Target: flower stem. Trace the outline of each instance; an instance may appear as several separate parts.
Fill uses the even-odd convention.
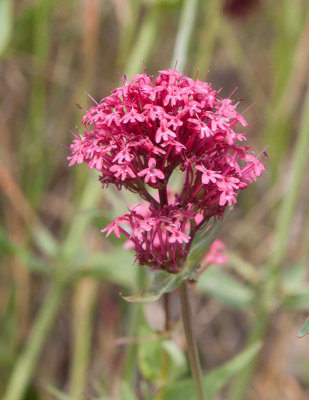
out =
[[[197,400],[206,400],[203,384],[202,377],[202,372],[198,352],[196,342],[193,331],[192,314],[190,305],[189,301],[187,281],[184,281],[179,288],[179,291],[181,303],[181,310],[183,322],[184,329],[187,343],[187,347],[191,370],[192,376],[195,384],[197,395]]]

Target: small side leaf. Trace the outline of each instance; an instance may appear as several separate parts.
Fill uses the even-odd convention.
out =
[[[172,274],[165,271],[158,271],[154,272],[154,278],[151,287],[147,289],[143,289],[140,293],[132,296],[122,296],[124,300],[130,302],[143,304],[153,302],[159,299],[163,294],[171,292],[179,287],[182,281],[189,279],[197,279],[196,275],[194,271],[185,269],[185,270],[177,274]]]
[[[309,317],[308,317],[305,323],[301,329],[299,331],[297,336],[300,338],[304,337],[305,335],[309,334]]]

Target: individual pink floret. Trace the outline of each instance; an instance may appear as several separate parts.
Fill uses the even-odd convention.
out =
[[[113,172],[115,177],[117,178],[121,177],[121,181],[124,181],[128,176],[132,178],[135,178],[136,176],[135,174],[129,166],[125,164],[124,165],[120,165],[116,164],[118,165],[113,165],[110,169],[111,172]]]
[[[191,237],[180,230],[179,222],[178,224],[167,226],[166,228],[171,234],[168,239],[169,243],[173,243],[177,242],[180,244],[184,243],[188,243]]]
[[[204,166],[200,165],[195,165],[195,167],[198,171],[202,172],[202,180],[203,184],[207,185],[210,181],[214,183],[216,182],[218,178],[221,178],[221,175],[216,172],[218,171],[214,171],[206,169]]]
[[[148,183],[149,181],[152,183],[156,183],[156,178],[160,179],[164,179],[164,173],[160,170],[155,168],[156,166],[156,161],[154,158],[150,158],[148,162],[148,168],[144,169],[140,172],[139,171],[138,176],[143,177],[144,175],[144,179],[145,183]]]
[[[118,225],[121,220],[121,218],[115,218],[114,220],[103,229],[102,228],[101,232],[108,232],[106,233],[106,237],[107,237],[113,232],[117,238],[120,238],[120,232],[119,227]]]

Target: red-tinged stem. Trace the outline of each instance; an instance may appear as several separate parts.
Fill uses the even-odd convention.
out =
[[[194,338],[192,315],[191,309],[189,301],[188,290],[188,286],[187,281],[183,281],[183,282],[179,288],[179,291],[181,303],[181,310],[183,322],[187,345],[187,349],[188,353],[192,376],[195,384],[197,395],[197,400],[206,400],[203,384],[202,377],[203,377],[199,357],[195,337]]]
[[[161,206],[168,204],[167,193],[166,187],[162,188],[164,189],[159,189],[159,194],[160,202]]]

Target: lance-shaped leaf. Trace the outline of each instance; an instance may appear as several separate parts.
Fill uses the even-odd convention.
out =
[[[196,280],[197,277],[193,269],[185,269],[177,274],[172,274],[165,271],[158,271],[154,272],[154,276],[152,284],[150,288],[144,289],[139,293],[135,295],[131,296],[122,296],[126,301],[136,303],[148,303],[153,302],[159,299],[163,294],[168,293],[178,288],[183,281],[189,279]]]
[[[299,331],[297,336],[300,338],[304,337],[305,335],[309,334],[309,317],[308,317],[305,323],[301,329]]]

